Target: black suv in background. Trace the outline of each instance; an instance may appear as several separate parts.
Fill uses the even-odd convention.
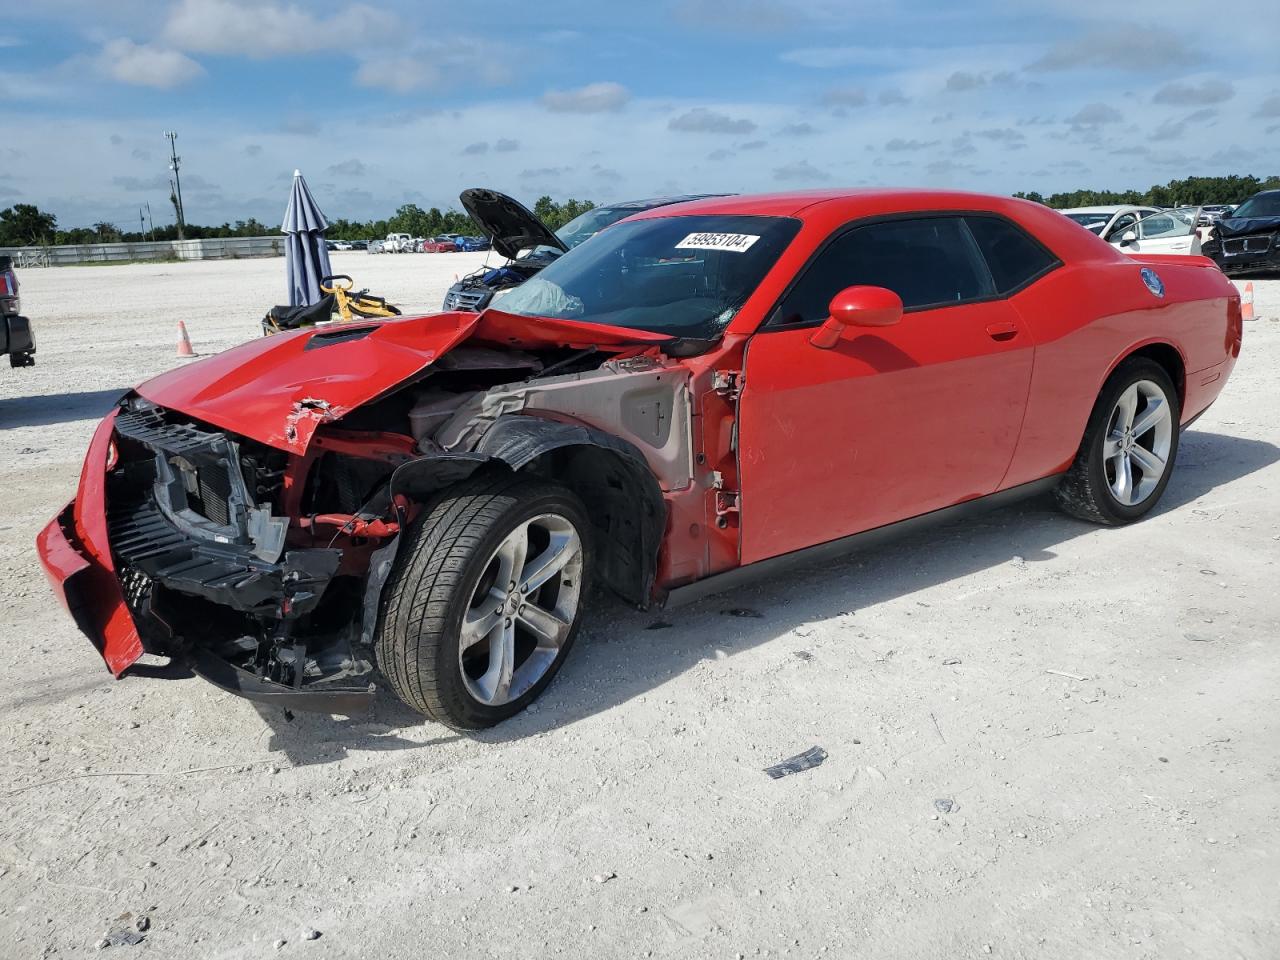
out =
[[[637,213],[659,207],[722,194],[674,196],[618,203],[592,208],[554,232],[523,205],[507,195],[487,189],[474,188],[461,192],[460,203],[491,242],[492,249],[508,261],[500,266],[483,266],[452,285],[445,296],[443,309],[449,311],[479,311],[488,306],[496,294],[520,285],[556,258],[608,226]]]
[[[1202,243],[1202,254],[1211,258],[1228,276],[1261,271],[1280,271],[1280,189],[1259,192],[1213,224],[1209,238]]]
[[[35,343],[29,319],[20,315],[19,285],[10,256],[0,256],[0,318],[4,326],[4,338],[0,352],[8,354],[11,367],[24,367],[34,365]]]

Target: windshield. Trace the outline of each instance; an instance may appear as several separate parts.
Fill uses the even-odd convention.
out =
[[[720,335],[798,231],[800,222],[790,218],[721,215],[656,218],[621,224],[599,234],[548,265],[534,277],[502,297],[496,309],[518,315],[582,321],[698,339],[712,339]]]
[[[601,207],[589,210],[570,221],[554,233],[570,250],[604,228],[640,211],[634,208]]]
[[[1231,218],[1270,217],[1280,216],[1280,190],[1256,195],[1243,203],[1232,212]]]
[[[1109,213],[1067,213],[1066,216],[1075,222],[1095,232],[1099,232],[1109,221],[1113,215]]]

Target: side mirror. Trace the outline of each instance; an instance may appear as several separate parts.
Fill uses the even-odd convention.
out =
[[[810,338],[810,343],[821,349],[829,349],[835,346],[840,339],[847,338],[860,327],[883,327],[898,323],[903,315],[903,303],[898,294],[886,288],[871,286],[852,286],[840,291],[832,300],[829,306],[829,317]]]
[[[1119,246],[1127,246],[1137,241],[1138,237],[1136,231],[1132,230],[1126,230],[1119,239]]]

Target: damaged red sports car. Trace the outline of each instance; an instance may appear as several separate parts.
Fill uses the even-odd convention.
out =
[[[409,705],[455,728],[482,728],[511,716],[540,694],[567,657],[595,587],[638,605],[684,602],[800,561],[822,558],[966,510],[1049,489],[1070,514],[1106,524],[1130,523],[1152,510],[1170,480],[1181,431],[1217,398],[1241,350],[1239,295],[1212,262],[1200,257],[1129,257],[1045,206],[1012,199],[927,191],[867,190],[714,198],[650,210],[602,231],[484,310],[331,326],[257,340],[153,379],[125,396],[92,438],[76,499],[39,534],[38,548],[54,588],[117,676],[147,652],[178,659],[225,690],[290,707],[349,714],[367,704],[379,676]]]

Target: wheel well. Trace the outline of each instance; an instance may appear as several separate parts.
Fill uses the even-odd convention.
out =
[[[519,471],[561,484],[576,493],[583,502],[593,526],[596,570],[605,584],[624,599],[641,607],[648,606],[656,573],[657,555],[666,521],[665,502],[656,481],[646,465],[612,450],[589,444],[573,444],[546,451],[523,466]]]
[[[1186,396],[1185,375],[1185,366],[1181,355],[1177,349],[1168,343],[1151,343],[1136,350],[1124,358],[1144,357],[1152,360],[1162,366],[1169,375],[1177,390],[1180,409],[1185,403]]]

